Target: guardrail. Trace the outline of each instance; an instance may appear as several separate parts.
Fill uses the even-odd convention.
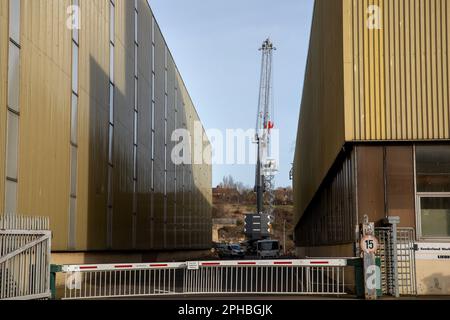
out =
[[[196,295],[222,294],[227,295],[256,294],[283,295],[345,295],[345,280],[344,269],[347,265],[347,259],[304,259],[300,260],[257,260],[235,261],[206,261],[174,263],[105,264],[93,265],[63,265],[61,271],[65,274],[65,287],[63,299],[94,299],[130,297]]]

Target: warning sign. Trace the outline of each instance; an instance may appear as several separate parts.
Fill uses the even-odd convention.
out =
[[[379,244],[378,239],[374,236],[370,235],[366,235],[361,239],[360,246],[361,250],[368,254],[370,253],[374,253],[378,250]]]
[[[187,261],[188,270],[197,270],[199,269],[199,265],[198,261],[189,261],[188,263]]]

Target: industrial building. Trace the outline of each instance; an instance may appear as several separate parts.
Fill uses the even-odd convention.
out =
[[[296,219],[295,240],[299,255],[312,257],[355,256],[358,250],[356,229],[366,214],[379,227],[383,218],[400,216],[400,227],[414,229],[415,254],[415,274],[418,294],[450,294],[450,55],[450,3],[445,0],[364,0],[316,0],[301,107],[294,167],[294,195]]]
[[[211,164],[175,164],[170,157],[175,143],[171,138],[173,130],[183,128],[193,132],[195,123],[200,120],[188,92],[149,5],[146,0],[1,0],[0,8],[0,212],[49,217],[53,234],[52,247],[53,252],[135,252],[208,249],[211,245]],[[206,150],[201,159],[210,159],[209,141],[205,139],[191,144],[191,156],[196,158],[199,151]]]

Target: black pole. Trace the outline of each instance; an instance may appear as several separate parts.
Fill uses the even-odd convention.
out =
[[[263,206],[263,193],[264,191],[262,178],[261,171],[261,167],[260,146],[260,139],[258,136],[257,141],[257,154],[256,175],[256,180],[255,189],[257,201],[257,212],[258,214],[262,213],[264,209]]]

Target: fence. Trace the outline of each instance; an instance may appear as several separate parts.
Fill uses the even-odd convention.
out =
[[[105,265],[64,265],[61,270],[65,273],[65,287],[63,299],[79,299],[157,296],[198,295],[220,294],[227,295],[253,294],[288,295],[345,295],[345,282],[344,269],[347,265],[346,259],[328,259],[324,260],[307,260],[271,261],[267,260],[249,261],[211,261],[180,263],[137,264]]]
[[[50,297],[50,264],[51,242],[51,233],[49,230],[49,222],[48,218],[5,215],[7,216],[0,216],[0,299],[41,299]]]

